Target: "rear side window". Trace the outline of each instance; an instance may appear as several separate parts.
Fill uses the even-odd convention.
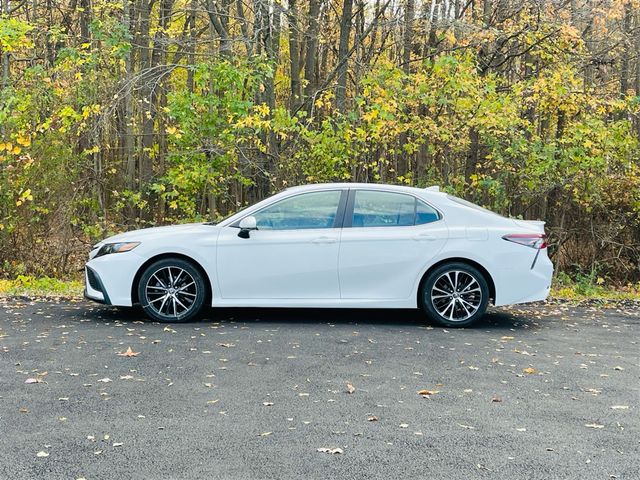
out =
[[[418,200],[413,196],[399,193],[361,190],[355,193],[352,221],[352,227],[356,228],[363,227],[414,226],[439,220],[438,212],[425,203]]]

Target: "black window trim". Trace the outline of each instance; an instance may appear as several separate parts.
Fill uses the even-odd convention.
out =
[[[443,216],[442,212],[427,201],[418,196],[408,192],[401,192],[383,189],[365,188],[350,188],[344,214],[343,228],[410,228],[421,227],[425,225],[430,225],[443,220]],[[410,196],[414,198],[416,201],[414,205],[414,225],[393,226],[381,227],[383,226],[353,227],[352,224],[356,191],[364,191],[377,192],[392,193]],[[438,219],[432,222],[415,225],[415,215],[417,207],[417,200],[420,201],[430,207],[437,213]]]
[[[239,219],[228,226],[234,228],[239,228],[240,223],[244,218],[256,215],[263,210],[268,208],[282,201],[290,199],[299,196],[312,193],[322,193],[340,191],[340,196],[333,226],[329,228],[317,228],[295,229],[275,229],[263,230],[266,231],[293,231],[316,230],[325,230],[338,228],[342,228],[343,223],[346,211],[347,199],[349,193],[349,189],[341,188],[329,188],[327,189],[322,189],[299,192],[292,195],[287,196],[276,201],[268,204],[258,210],[251,211]]]

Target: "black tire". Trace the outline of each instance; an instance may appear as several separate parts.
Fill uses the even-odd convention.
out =
[[[175,322],[185,322],[195,319],[202,311],[208,292],[204,277],[200,270],[191,263],[183,259],[177,258],[165,258],[154,263],[147,267],[143,273],[137,286],[139,302],[145,313],[150,319],[166,323]]]
[[[477,269],[465,263],[453,262],[439,266],[431,272],[422,284],[420,295],[422,308],[435,323],[448,327],[466,327],[472,325],[485,314],[489,300],[489,288],[485,276]]]

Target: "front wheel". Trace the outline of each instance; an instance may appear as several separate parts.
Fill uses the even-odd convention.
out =
[[[201,311],[205,301],[207,291],[203,277],[199,270],[189,262],[178,258],[167,258],[156,262],[151,265],[143,272],[138,285],[138,297],[145,314],[152,319],[162,322],[185,322],[195,318]]]
[[[489,289],[484,275],[475,268],[464,263],[451,263],[440,266],[431,272],[423,284],[421,290],[422,306],[426,313],[438,324],[449,327],[463,327],[471,325],[483,316],[486,311],[489,299]]]

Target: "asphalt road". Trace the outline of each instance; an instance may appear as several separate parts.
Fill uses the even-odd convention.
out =
[[[211,312],[204,322],[170,326],[141,322],[141,312],[99,306],[82,302],[36,302],[0,299],[0,479],[71,479],[204,478],[227,479],[343,478],[516,479],[640,479],[640,309],[632,307],[613,309],[541,306],[491,312],[477,328],[460,330],[431,327],[412,311],[230,310]],[[119,356],[130,347],[137,356]],[[324,453],[322,449],[342,449],[342,453]]]

